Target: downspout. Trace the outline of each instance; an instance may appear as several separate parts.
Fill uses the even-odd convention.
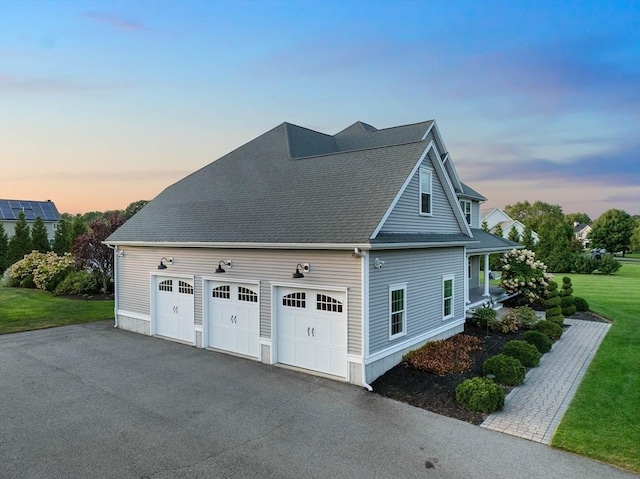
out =
[[[365,360],[368,355],[369,315],[369,252],[365,251],[361,256],[361,271],[362,305],[361,309],[362,321],[362,358],[361,377],[362,384],[367,390],[371,392],[373,391],[373,387],[366,382],[366,367]]]
[[[108,247],[114,251],[114,328],[118,328],[118,317],[117,313],[118,309],[117,278],[118,267],[117,246],[113,246],[107,243],[104,244]]]

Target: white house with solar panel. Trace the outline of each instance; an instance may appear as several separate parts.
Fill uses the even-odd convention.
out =
[[[105,240],[114,249],[115,273],[116,327],[299,370],[365,386],[401,361],[403,354],[431,340],[443,339],[463,331],[466,316],[473,308],[505,298],[503,291],[478,278],[482,263],[487,271],[490,254],[508,251],[521,245],[480,230],[480,204],[486,198],[461,182],[434,120],[380,130],[359,121],[333,136],[285,122],[167,188]]]
[[[2,222],[6,234],[10,238],[14,235],[15,225],[20,213],[24,213],[27,224],[31,227],[36,218],[40,217],[43,221],[46,227],[49,241],[53,242],[57,225],[60,219],[60,215],[55,205],[51,200],[41,201],[11,200],[7,199],[0,199],[0,221]]]

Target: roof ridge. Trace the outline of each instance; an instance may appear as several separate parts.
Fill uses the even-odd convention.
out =
[[[308,159],[322,157],[331,156],[341,154],[357,152],[359,151],[374,150],[386,148],[391,148],[395,147],[402,146],[424,142],[426,140],[416,140],[414,141],[406,142],[389,145],[385,145],[369,147],[365,148],[360,148],[349,150],[345,150],[328,153],[324,154],[314,155],[303,157],[292,157],[292,159],[297,160]]]

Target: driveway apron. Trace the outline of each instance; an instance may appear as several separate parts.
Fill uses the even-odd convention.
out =
[[[542,478],[629,478],[637,476],[588,459],[419,409],[371,393],[355,386],[239,358],[115,329],[107,322],[96,323],[0,336],[0,476],[4,478],[359,478]]]

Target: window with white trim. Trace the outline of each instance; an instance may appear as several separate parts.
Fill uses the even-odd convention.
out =
[[[454,316],[454,276],[445,276],[442,283],[443,299],[443,320],[448,319]]]
[[[463,213],[468,224],[471,225],[472,218],[471,207],[471,202],[466,200],[460,200],[460,205]]]
[[[406,307],[407,287],[405,283],[400,285],[393,285],[389,287],[389,338],[394,339],[398,337],[406,335]]]
[[[420,214],[432,215],[432,172],[425,168],[420,168]]]

